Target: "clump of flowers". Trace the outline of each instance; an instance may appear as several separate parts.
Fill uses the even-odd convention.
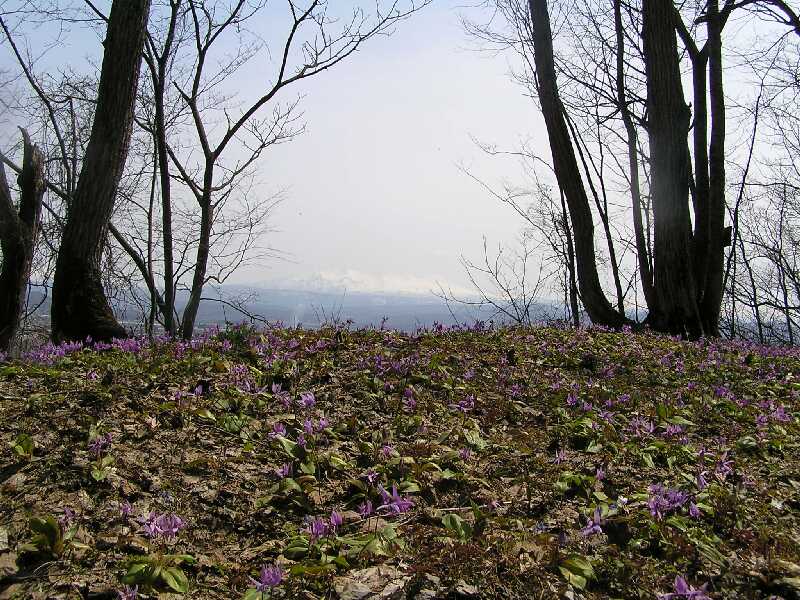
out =
[[[159,539],[168,542],[174,541],[177,536],[178,532],[186,526],[186,522],[180,517],[173,513],[157,513],[152,511],[145,517],[141,517],[137,520],[142,526],[143,533],[148,537],[152,539]]]
[[[690,495],[680,490],[667,488],[660,484],[654,484],[649,487],[650,498],[648,499],[647,504],[651,514],[657,520],[662,520],[665,515],[679,510],[690,501]]]
[[[398,492],[396,485],[392,485],[392,493],[390,494],[381,486],[379,486],[379,492],[383,500],[383,504],[379,506],[377,510],[397,514],[406,513],[415,504],[408,497],[401,496]]]
[[[601,527],[604,522],[600,509],[598,506],[594,511],[593,517],[589,519],[587,524],[581,531],[582,535],[586,537],[597,534],[603,533],[602,527]]]

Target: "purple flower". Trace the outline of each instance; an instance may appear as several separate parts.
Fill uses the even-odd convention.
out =
[[[304,431],[307,435],[313,435],[314,431],[314,424],[312,419],[306,418],[303,425]]]
[[[326,416],[322,416],[319,421],[315,429],[318,433],[323,431],[330,426],[330,423]]]
[[[466,447],[462,447],[459,451],[459,457],[465,462],[469,460],[471,456],[471,451],[470,449]]]
[[[284,478],[290,477],[292,473],[292,463],[285,463],[280,467],[275,470],[276,473],[279,477]]]
[[[382,497],[384,504],[380,505],[377,510],[383,510],[398,514],[407,512],[414,504],[409,498],[400,496],[395,485],[393,485],[391,495],[381,486],[379,486],[379,491]]]
[[[373,469],[369,469],[365,474],[364,476],[367,481],[370,485],[374,485],[374,484],[377,480],[379,478],[379,474]]]
[[[302,446],[300,447],[306,448],[307,444],[307,442],[304,434],[300,433],[297,438],[297,445]]]
[[[364,518],[366,518],[373,513],[373,503],[368,499],[358,507],[358,511],[360,515]]]
[[[581,531],[582,535],[587,537],[596,534],[603,533],[601,526],[603,523],[603,521],[599,507],[597,507],[594,512],[593,518],[589,519],[587,524]]]
[[[772,414],[772,419],[783,422],[788,422],[792,420],[791,416],[785,412],[785,407],[781,405],[777,406]]]
[[[126,585],[123,589],[117,591],[118,595],[118,600],[135,600],[138,596],[138,586],[131,587]]]
[[[287,431],[285,426],[280,422],[273,424],[273,429],[269,436],[269,437],[274,439],[276,436],[286,437]]]
[[[566,455],[566,451],[562,448],[557,451],[553,460],[553,463],[558,465],[565,461],[567,457]]]
[[[91,440],[88,445],[88,449],[94,454],[99,457],[101,453],[107,450],[111,446],[112,437],[110,433],[106,433],[106,434],[98,436]]]
[[[147,517],[142,517],[138,520],[142,527],[145,534],[151,538],[161,538],[167,541],[174,540],[177,535],[178,531],[186,526],[185,521],[173,513],[168,513],[158,514],[154,512],[150,512]]]
[[[470,395],[460,401],[456,404],[449,405],[451,408],[466,415],[469,412],[474,409],[475,403],[474,395]]]
[[[316,401],[314,393],[309,391],[307,392],[301,393],[300,404],[303,407],[308,409],[315,405]]]
[[[128,519],[132,512],[132,505],[127,500],[120,503],[119,506],[120,513],[122,518],[126,520]]]
[[[271,387],[272,394],[285,405],[283,406],[288,409],[291,403],[290,395],[287,391],[283,391],[280,383],[273,383]]]
[[[605,472],[601,467],[597,467],[595,475],[595,479],[598,481],[603,481],[605,478]]]
[[[381,455],[386,459],[390,458],[393,454],[395,450],[394,446],[390,444],[385,444],[381,449]]]
[[[62,529],[62,531],[66,531],[70,526],[74,520],[76,515],[74,511],[68,507],[63,508],[63,513],[61,517],[59,517],[58,522]]]
[[[403,395],[403,404],[406,411],[412,412],[416,407],[416,400],[414,397],[414,393],[412,388],[409,387],[404,390]]]
[[[659,484],[654,484],[649,487],[649,491],[651,495],[647,502],[648,507],[652,516],[657,520],[661,520],[665,514],[676,511],[683,507],[689,499],[689,495],[682,491],[674,489],[668,489]]]
[[[728,458],[728,454],[726,451],[719,459],[715,467],[715,474],[719,480],[724,480],[733,470],[733,460]]]
[[[280,585],[284,578],[285,573],[279,565],[268,566],[264,564],[261,568],[258,580],[250,577],[250,581],[257,591],[262,593],[267,591]]]
[[[328,522],[318,517],[308,521],[308,525],[305,531],[309,534],[312,542],[327,535],[329,528]]]
[[[334,531],[343,524],[343,518],[341,514],[335,510],[332,510],[330,517],[330,523],[331,527]]]
[[[677,575],[674,584],[674,592],[661,594],[657,595],[659,600],[691,599],[698,600],[710,600],[706,593],[707,583],[699,588],[696,588],[688,584],[683,576]]]

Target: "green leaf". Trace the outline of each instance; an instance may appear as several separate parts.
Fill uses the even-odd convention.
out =
[[[465,440],[474,447],[479,450],[483,450],[487,446],[487,442],[482,438],[479,430],[465,430],[464,433]]]
[[[200,408],[195,410],[194,409],[194,414],[200,418],[212,421],[216,421],[216,418],[210,410],[206,408]]]
[[[573,554],[559,564],[559,570],[568,582],[573,586],[581,590],[585,589],[589,580],[595,577],[593,568],[590,562],[583,556]]]
[[[162,580],[173,590],[180,593],[184,593],[188,592],[188,579],[181,569],[176,567],[170,567],[164,569],[161,574]]]

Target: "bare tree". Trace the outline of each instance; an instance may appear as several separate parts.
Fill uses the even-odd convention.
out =
[[[32,144],[27,132],[21,129],[24,142],[24,156],[22,169],[17,181],[19,188],[19,206],[15,209],[2,160],[0,163],[0,248],[2,252],[2,267],[0,271],[0,352],[8,352],[12,346],[23,314],[25,299],[38,233],[44,191],[43,166],[42,154],[36,146]]]
[[[109,17],[96,106],[91,134],[76,187],[70,203],[56,263],[51,310],[51,324],[54,341],[81,339],[90,336],[97,341],[128,335],[116,320],[106,299],[101,280],[101,255],[116,197],[117,189],[125,165],[131,133],[139,70],[147,23],[149,0],[114,0]]]

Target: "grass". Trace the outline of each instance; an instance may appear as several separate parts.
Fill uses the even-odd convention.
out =
[[[660,336],[590,330],[439,328],[414,334],[329,327],[318,330],[234,328],[190,343],[128,341],[95,349],[49,347],[21,361],[0,363],[0,598],[117,598],[118,591],[137,590],[139,598],[353,598],[368,588],[395,598],[559,598],[569,591],[573,598],[701,598],[800,597],[800,560],[800,351],[717,341],[684,342]],[[256,588],[262,566],[268,566],[261,592]]]

